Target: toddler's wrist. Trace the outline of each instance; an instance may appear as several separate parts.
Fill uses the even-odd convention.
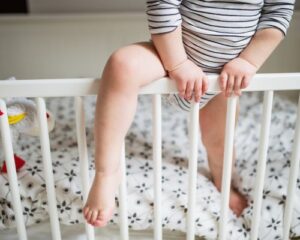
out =
[[[178,62],[178,63],[171,66],[164,66],[166,71],[169,73],[170,72],[172,72],[178,69],[185,64],[188,60],[188,59],[186,56],[184,59]]]
[[[239,58],[240,58],[245,61],[247,62],[258,70],[259,69],[259,65],[253,61],[249,60],[248,58],[241,54],[240,56],[239,54]]]

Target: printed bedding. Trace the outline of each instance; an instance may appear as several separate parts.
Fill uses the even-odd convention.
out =
[[[273,105],[271,132],[263,198],[262,218],[260,226],[259,239],[282,239],[282,229],[283,211],[285,203],[296,116],[296,105],[287,100],[283,99],[275,94]],[[61,223],[69,225],[83,222],[78,152],[77,148],[74,115],[74,104],[72,98],[46,99],[48,109],[52,111],[56,117],[56,126],[50,136],[58,212]],[[185,231],[186,227],[187,202],[188,190],[188,151],[189,147],[187,133],[188,113],[182,112],[163,102],[163,118],[162,129],[163,147],[162,152],[163,158],[162,181],[163,193],[162,204],[163,228],[172,230]],[[153,227],[153,173],[151,123],[151,96],[140,96],[136,116],[126,138],[126,153],[128,180],[128,211],[129,225],[131,229],[139,230]],[[240,99],[241,108],[235,139],[237,159],[236,164],[238,176],[234,179],[235,184],[242,193],[247,196],[249,205],[238,219],[230,210],[229,223],[229,239],[249,239],[253,204],[254,184],[258,154],[258,144],[262,107],[262,93],[244,93]],[[27,226],[38,223],[47,219],[48,215],[47,201],[39,139],[32,137],[22,138],[22,135],[14,149],[15,153],[28,161],[25,166],[18,174],[23,211]],[[207,239],[216,239],[220,209],[220,194],[210,180],[205,150],[200,139],[198,162],[196,228],[196,234]],[[14,215],[12,210],[10,190],[6,174],[0,174],[0,229],[15,227]],[[94,162],[93,121],[95,102],[95,97],[90,96],[85,98],[87,125],[87,140],[89,149],[90,169],[90,175],[92,178]],[[296,204],[294,208],[291,232],[291,237],[300,236],[300,205]],[[296,194],[296,202],[300,201],[300,179],[298,176]],[[118,224],[117,210],[110,224]]]

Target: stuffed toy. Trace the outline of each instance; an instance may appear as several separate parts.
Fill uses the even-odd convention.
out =
[[[7,114],[11,132],[11,136],[13,145],[17,144],[19,138],[21,134],[32,136],[39,136],[39,126],[37,112],[37,108],[35,102],[29,99],[25,98],[11,98],[6,102],[7,108]],[[49,132],[53,130],[55,123],[55,121],[52,113],[47,110],[46,112],[47,116],[48,130]],[[1,173],[6,173],[7,171],[3,152],[3,148],[0,141],[0,162],[4,161],[0,169]],[[16,170],[18,170],[24,166],[25,162],[22,158],[14,154],[15,164],[16,166]],[[0,108],[0,118],[3,113]]]

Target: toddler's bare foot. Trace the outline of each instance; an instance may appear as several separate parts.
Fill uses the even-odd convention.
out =
[[[230,193],[229,206],[234,213],[239,217],[244,209],[247,207],[247,199],[239,192],[235,188],[231,187]]]
[[[121,169],[119,166],[116,171],[111,173],[100,172],[96,172],[95,175],[92,186],[90,190],[88,198],[83,210],[84,216],[87,222],[96,227],[102,227],[106,225],[109,220],[110,220],[115,209],[115,194],[118,187],[120,183],[121,175]]]
[[[247,207],[247,200],[237,189],[232,186],[231,185],[229,200],[229,206],[232,211],[239,217],[244,209]],[[221,192],[221,187],[220,180],[216,185],[216,183],[214,180],[213,182],[218,190]]]
[[[232,211],[239,217],[244,209],[247,207],[247,199],[235,188],[231,185],[229,201],[229,206]],[[221,192],[221,180],[217,179],[216,181],[214,180],[212,181],[215,185],[217,189]]]
[[[221,192],[222,180],[222,173],[223,175],[222,169],[222,165],[219,160],[223,153],[223,149],[222,151],[215,150],[210,152],[213,154],[209,154],[208,161],[209,159],[209,166],[211,171],[212,181],[218,190]],[[239,217],[243,211],[247,206],[247,200],[245,196],[244,196],[231,184],[230,194],[229,199],[229,206],[232,211]],[[232,174],[234,175],[236,174],[235,169],[234,167],[232,170]],[[218,153],[221,152],[221,154]]]

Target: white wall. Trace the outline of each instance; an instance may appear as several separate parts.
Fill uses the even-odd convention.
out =
[[[61,13],[78,12],[76,13],[83,12],[100,12],[131,11],[140,11],[144,10],[146,0],[28,0],[29,7],[29,11],[33,13]]]
[[[58,78],[81,77],[100,77],[105,63],[111,53],[116,49],[124,45],[138,41],[144,41],[149,39],[149,36],[145,14],[108,14],[64,15],[41,15],[6,17],[0,17],[0,79],[4,79],[10,76],[14,76],[19,79],[34,78]]]
[[[150,36],[148,30],[146,16],[144,13],[124,13],[122,14],[90,14],[47,15],[15,16],[0,16],[0,79],[5,79],[11,76],[15,76],[18,79],[53,78],[94,77],[100,77],[104,66],[108,58],[113,51],[125,45],[141,41],[147,41]],[[300,11],[295,14],[286,38],[267,61],[260,72],[300,72]]]
[[[95,12],[128,11],[140,11],[144,10],[146,0],[29,0],[29,8],[30,12],[35,13],[59,13],[80,12]],[[296,4],[298,9],[300,9],[300,1],[298,0]]]

